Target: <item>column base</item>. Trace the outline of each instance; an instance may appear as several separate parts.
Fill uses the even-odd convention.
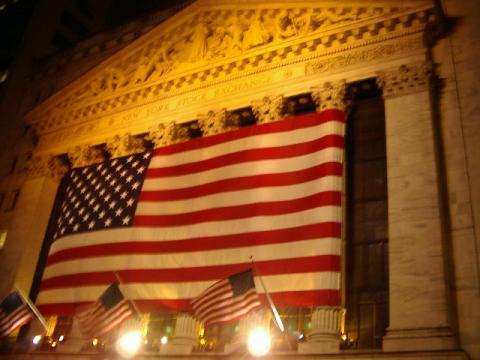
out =
[[[340,349],[340,340],[338,334],[316,334],[313,336],[308,338],[307,342],[303,342],[298,344],[298,353],[309,354],[326,354],[339,353]]]
[[[160,346],[160,354],[181,355],[187,355],[192,353],[195,341],[196,340],[189,337],[176,337],[171,341],[173,342]]]
[[[450,329],[445,327],[445,328],[410,329],[388,329],[386,335],[383,339],[383,350],[391,352],[396,351],[440,350],[453,350],[458,349],[458,344]]]
[[[57,345],[56,352],[59,353],[67,354],[80,353],[82,349],[86,342],[84,338],[68,338],[68,339],[63,342],[62,342]]]

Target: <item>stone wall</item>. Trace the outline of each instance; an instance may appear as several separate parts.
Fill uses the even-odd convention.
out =
[[[480,125],[478,111],[480,111],[480,69],[478,65],[478,56],[480,52],[480,3],[475,0],[458,1],[446,0],[442,4],[447,17],[446,35],[433,50],[433,59],[437,66],[437,74],[441,81],[435,90],[440,93],[438,125],[440,140],[439,155],[443,162],[441,169],[445,180],[444,202],[449,205],[445,208],[446,236],[445,241],[446,247],[445,260],[448,265],[447,279],[451,290],[452,320],[459,334],[460,346],[474,359],[480,359],[480,334],[478,330],[480,322],[480,259],[479,254],[480,242],[478,237],[480,233],[480,188],[476,180],[480,175]]]

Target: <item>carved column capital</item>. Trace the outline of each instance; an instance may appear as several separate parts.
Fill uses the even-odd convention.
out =
[[[143,139],[133,136],[129,134],[125,134],[121,135],[116,135],[111,138],[107,140],[106,146],[106,150],[108,151],[112,158],[117,158],[145,151],[145,145]]]
[[[312,88],[312,97],[317,105],[317,111],[319,112],[331,108],[335,108],[340,110],[347,111],[350,104],[346,96],[347,88],[345,79],[340,81],[330,82],[326,82],[321,85]]]
[[[151,128],[148,135],[145,139],[152,141],[155,147],[160,147],[182,142],[189,140],[188,129],[174,122],[167,123],[161,123]]]
[[[49,177],[58,180],[62,178],[69,169],[68,165],[64,161],[57,157],[52,155],[35,155],[28,161],[25,167],[28,179],[29,178]]]
[[[205,114],[198,115],[198,122],[199,126],[202,131],[203,135],[206,136],[218,134],[238,128],[238,124],[236,124],[226,109],[222,109],[218,110],[212,110]]]
[[[265,96],[263,99],[252,102],[252,108],[253,112],[258,119],[257,123],[260,124],[271,122],[282,119],[284,116],[284,100],[283,95],[275,95],[271,96]]]
[[[426,61],[401,66],[377,73],[377,85],[383,89],[383,98],[394,97],[428,90],[429,83],[432,73],[432,66],[430,62]]]
[[[89,145],[80,145],[82,146],[77,146],[71,149],[67,152],[68,156],[73,168],[77,168],[99,163],[103,162],[105,160],[105,156],[102,150],[96,147]]]

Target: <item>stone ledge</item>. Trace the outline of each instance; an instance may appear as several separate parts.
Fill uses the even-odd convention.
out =
[[[361,351],[347,351],[334,354],[311,354],[305,355],[294,353],[276,353],[262,358],[266,360],[282,359],[287,360],[311,360],[315,359],[328,360],[353,360],[357,359],[394,360],[414,359],[437,360],[469,360],[468,354],[460,350],[455,351],[423,351],[401,352]],[[111,354],[91,354],[93,353],[79,354],[31,353],[26,354],[0,354],[4,360],[26,360],[35,359],[42,360],[93,359],[121,359]],[[256,359],[246,354],[237,354],[233,355],[225,354],[209,354],[205,353],[186,355],[171,355],[155,353],[141,354],[133,358],[138,360],[147,359],[160,359],[165,360],[185,358],[190,360],[227,359],[235,360]]]

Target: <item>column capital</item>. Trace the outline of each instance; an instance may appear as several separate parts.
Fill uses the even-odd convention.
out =
[[[199,126],[202,131],[203,135],[206,136],[218,134],[238,128],[238,124],[234,121],[227,110],[225,108],[217,110],[212,110],[205,114],[198,114],[198,122]]]
[[[170,122],[168,123],[160,123],[150,129],[149,133],[145,139],[152,141],[155,147],[165,146],[189,140],[188,128],[174,122]]]
[[[270,96],[266,96],[259,100],[251,102],[253,112],[258,120],[258,124],[268,123],[273,121],[280,120],[284,117],[284,100],[283,95],[274,95]]]
[[[69,169],[66,163],[61,159],[51,154],[45,155],[34,155],[27,163],[25,167],[26,172],[28,178],[33,179],[33,178],[46,177],[52,178],[58,180],[62,178]]]
[[[428,61],[424,61],[400,66],[383,71],[377,73],[377,83],[379,87],[383,89],[383,94],[384,98],[395,97],[428,90],[429,80],[432,74],[432,64]]]
[[[127,133],[122,135],[116,135],[108,139],[107,138],[106,149],[108,151],[112,158],[117,158],[133,154],[140,153],[146,150],[145,148],[145,144],[142,138],[136,137],[131,135]]]
[[[336,81],[326,82],[318,86],[312,87],[312,97],[315,102],[317,106],[317,111],[319,112],[330,108],[334,108],[346,111],[350,105],[346,95],[347,91],[346,81],[343,80]]]
[[[68,156],[73,168],[75,168],[87,166],[105,161],[105,155],[102,150],[96,147],[89,145],[79,145],[67,151]]]

